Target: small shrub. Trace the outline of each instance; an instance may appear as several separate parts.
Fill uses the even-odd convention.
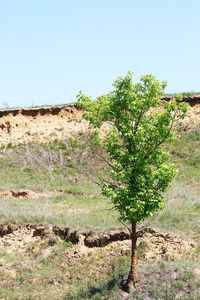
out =
[[[66,149],[66,145],[62,144],[59,146],[59,149]]]

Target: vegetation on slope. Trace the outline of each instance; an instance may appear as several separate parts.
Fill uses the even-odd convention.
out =
[[[78,229],[121,227],[120,223],[116,221],[115,213],[111,210],[111,206],[104,197],[100,195],[100,191],[93,181],[99,172],[106,172],[105,167],[96,155],[89,150],[88,144],[90,140],[84,134],[64,141],[55,140],[51,143],[35,144],[1,147],[1,169],[0,178],[2,191],[9,190],[29,189],[40,192],[50,191],[52,196],[35,199],[11,198],[0,198],[0,220],[19,223],[30,222],[48,223],[72,226]],[[199,299],[200,283],[196,271],[200,270],[200,263],[199,259],[200,251],[199,243],[200,217],[200,134],[198,125],[188,129],[181,125],[176,132],[177,140],[172,144],[166,144],[166,148],[170,150],[173,159],[180,162],[179,174],[165,194],[165,203],[166,209],[155,214],[153,218],[148,219],[140,225],[154,224],[157,228],[193,239],[197,246],[194,253],[183,257],[178,261],[147,261],[142,258],[145,251],[145,245],[139,245],[139,260],[141,281],[136,292],[136,299],[143,299],[149,297],[156,299],[175,299],[178,295],[182,299]],[[129,270],[129,253],[125,251],[115,256],[115,249],[111,255],[99,249],[98,254],[85,256],[77,256],[72,266],[73,276],[69,275],[69,262],[62,264],[62,258],[66,258],[67,252],[71,245],[65,242],[60,242],[53,248],[50,256],[43,255],[49,248],[48,240],[43,239],[40,245],[33,244],[25,255],[18,249],[13,255],[0,251],[1,257],[1,288],[0,297],[7,299],[58,299],[87,299],[122,299],[122,295],[119,290],[124,274]],[[67,192],[60,195],[56,194],[58,190]],[[7,274],[14,269],[12,277]]]

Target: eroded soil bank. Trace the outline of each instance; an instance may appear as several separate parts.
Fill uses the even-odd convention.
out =
[[[68,251],[76,254],[80,256],[82,252],[95,251],[95,248],[104,248],[109,251],[113,247],[123,252],[130,251],[130,231],[126,228],[111,229],[104,231],[95,230],[93,231],[78,231],[68,227],[63,227],[55,225],[39,224],[28,223],[23,225],[13,224],[0,224],[0,250],[4,250],[8,252],[16,251],[17,247],[21,251],[26,252],[32,242],[37,241],[37,246],[38,246],[45,241],[47,242],[47,248],[56,244],[61,240],[64,240],[73,244]],[[175,235],[159,231],[151,227],[144,227],[146,228],[139,229],[142,236],[138,239],[138,243],[145,249],[144,258],[147,259],[155,259],[157,260],[163,258],[168,260],[172,260],[180,257],[184,254],[193,252],[195,249],[195,243],[192,241],[187,241],[175,236]]]
[[[84,132],[88,129],[89,124],[83,117],[83,111],[78,109],[73,103],[68,105],[52,106],[48,107],[26,108],[4,109],[0,109],[0,132],[1,146],[7,147],[8,144],[12,144],[27,143],[32,141],[37,142],[49,142],[58,139],[63,140],[71,136]],[[189,97],[184,95],[184,101],[188,102],[190,106],[190,110],[187,117],[185,118],[183,126],[189,126],[192,124],[199,122],[200,110],[200,94]],[[106,126],[101,127],[102,134],[106,130]],[[174,96],[165,96],[165,99],[170,100]]]
[[[77,287],[84,279],[84,285],[87,285],[90,278],[94,278],[97,284],[107,276],[115,281],[115,269],[118,265],[120,259],[125,261],[129,265],[130,249],[130,241],[129,231],[125,228],[112,229],[104,231],[77,231],[67,227],[54,226],[46,224],[0,224],[0,251],[1,255],[0,262],[1,286],[6,296],[4,299],[14,299],[10,294],[6,294],[7,287],[15,289],[15,295],[20,295],[19,299],[26,299],[27,293],[27,287],[29,287],[29,296],[33,299],[58,299],[58,294],[60,299],[74,299],[76,293],[72,292],[72,288]],[[172,234],[159,231],[151,227],[141,228],[143,235],[138,241],[138,252],[139,256],[138,265],[138,288],[136,292],[144,296],[145,293],[154,295],[152,280],[160,281],[163,286],[163,289],[167,289],[166,285],[172,285],[179,280],[183,270],[189,278],[183,293],[181,288],[176,287],[174,293],[179,299],[185,295],[191,295],[189,284],[198,279],[199,273],[198,267],[195,267],[193,277],[190,276],[190,271],[187,267],[177,268],[175,264],[183,257],[189,257],[194,251],[196,246],[193,242],[184,240]],[[115,289],[109,298],[102,297],[97,299],[136,299],[128,294],[121,289]],[[79,291],[80,295],[80,299],[89,299],[86,294]],[[165,268],[166,263],[172,264],[170,268]],[[73,297],[67,298],[63,294],[70,295],[72,293]],[[23,294],[23,287],[25,288],[26,294]],[[125,280],[128,274],[124,274]],[[93,291],[87,291],[90,295]]]

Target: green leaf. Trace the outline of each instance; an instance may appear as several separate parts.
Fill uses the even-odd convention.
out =
[[[180,94],[177,99],[166,101],[161,100],[160,96],[164,94],[164,90],[167,85],[166,81],[159,82],[152,74],[142,75],[139,83],[134,83],[132,77],[134,73],[128,72],[126,76],[117,78],[114,84],[114,90],[93,100],[88,96],[81,93],[77,94],[78,106],[86,110],[84,117],[88,120],[93,127],[99,129],[94,131],[92,147],[104,147],[107,153],[106,160],[110,168],[109,177],[108,179],[103,178],[100,183],[103,194],[110,198],[123,221],[136,222],[143,220],[144,218],[153,214],[153,212],[164,207],[162,200],[163,198],[163,193],[177,172],[177,164],[170,163],[170,155],[162,149],[164,141],[171,141],[174,137],[172,129],[174,124],[177,120],[185,117],[188,109],[188,105],[182,101],[182,97]],[[104,122],[108,122],[110,126],[103,139],[99,135],[101,126]]]

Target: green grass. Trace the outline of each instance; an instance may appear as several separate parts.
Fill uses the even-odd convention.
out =
[[[24,223],[28,222],[56,224],[81,229],[103,229],[123,226],[118,221],[116,212],[111,209],[112,205],[100,193],[99,187],[92,180],[98,180],[98,176],[106,173],[106,168],[90,149],[89,145],[90,141],[83,135],[76,137],[62,141],[56,139],[50,143],[22,145],[15,146],[11,144],[7,148],[2,147],[0,155],[0,174],[1,190],[29,189],[40,192],[49,192],[50,196],[33,199],[6,199],[0,198],[0,222],[9,222]],[[21,254],[20,249],[13,253],[0,252],[0,298],[11,299],[122,299],[120,292],[123,280],[129,270],[130,254],[117,253],[112,256],[106,254],[103,249],[97,249],[96,254],[72,255],[66,263],[67,252],[71,245],[62,241],[51,247],[45,239],[38,246],[36,241],[31,241],[27,252]],[[172,159],[179,162],[179,174],[164,195],[165,209],[154,214],[154,216],[145,220],[141,225],[150,225],[179,235],[186,239],[191,238],[198,244],[200,240],[199,234],[200,206],[200,131],[198,126],[189,129],[179,126],[177,130],[177,140],[164,146],[172,153]],[[145,250],[145,246],[139,244],[138,253],[139,260],[138,275],[140,282],[135,293],[135,299],[174,299],[179,296],[183,299],[199,299],[200,283],[195,274],[195,268],[200,268],[199,256],[200,252],[199,246],[193,255],[174,262],[160,261],[149,262],[142,259],[142,254]],[[47,257],[43,254],[51,248],[51,254]],[[55,190],[64,190],[63,194],[56,194]],[[11,276],[12,269],[16,275]]]
[[[37,105],[35,106],[34,104],[28,107],[25,108],[33,108],[48,107],[54,107],[61,106],[65,106],[69,105],[74,104],[74,102],[70,102],[70,103],[57,104],[51,105],[43,104],[45,105]],[[22,107],[9,107],[8,103],[7,105],[3,105],[6,107],[0,108],[2,110],[7,110],[20,108],[19,109]]]
[[[66,261],[66,254],[72,245],[62,241],[50,247],[50,251],[49,255],[44,255],[48,249],[48,239],[44,239],[39,247],[37,241],[30,243],[29,247],[25,253],[21,254],[19,249],[12,254],[0,253],[4,268],[0,274],[1,284],[0,297],[7,299],[122,299],[121,288],[127,276],[128,268],[130,259],[129,254],[118,254],[117,249],[112,251],[116,254],[111,257],[105,255],[104,249],[98,249],[94,252],[74,256],[73,251]],[[181,299],[198,299],[200,288],[200,280],[196,279],[195,268],[200,265],[189,260],[186,262],[149,262],[140,260],[140,266],[138,272],[138,286],[134,293],[134,299],[144,299],[149,297],[155,299],[175,299],[177,295],[181,294]],[[9,273],[14,275],[8,277]],[[12,264],[9,263],[12,259]]]
[[[83,134],[77,138],[71,138],[64,141],[55,140],[47,144],[37,144],[11,146],[4,151],[3,147],[1,154],[0,166],[2,171],[0,174],[1,189],[30,189],[41,192],[52,191],[51,195],[47,198],[31,199],[6,199],[8,200],[0,199],[0,215],[1,221],[14,222],[42,222],[72,226],[76,228],[98,228],[102,229],[114,226],[121,226],[117,219],[117,214],[111,209],[112,205],[108,203],[107,199],[100,194],[100,188],[92,181],[99,174],[107,171],[100,160],[94,156],[90,149],[88,140]],[[157,213],[151,218],[145,220],[145,223],[149,223],[168,231],[178,231],[185,232],[186,235],[197,236],[198,229],[191,230],[198,227],[200,196],[200,131],[198,125],[189,131],[178,128],[177,134],[177,138],[172,144],[166,144],[166,148],[172,153],[172,159],[179,162],[179,175],[174,181],[168,189],[164,197],[166,209]],[[71,194],[56,195],[52,194],[54,189],[71,191]]]
[[[1,222],[14,222],[18,223],[31,222],[40,222],[71,226],[78,229],[83,228],[91,229],[96,227],[101,229],[116,226],[120,226],[115,212],[110,210],[111,206],[108,203],[107,199],[101,195],[99,187],[93,183],[92,178],[96,168],[93,161],[86,139],[83,136],[82,139],[70,139],[63,142],[56,140],[52,143],[46,144],[31,144],[27,146],[21,145],[15,147],[11,147],[1,154],[0,166],[3,171],[0,175],[1,189],[29,189],[40,192],[50,191],[50,196],[46,198],[32,199],[8,199],[5,201],[2,197],[0,200],[0,216]],[[63,190],[63,194],[58,196],[54,192],[54,190]],[[64,191],[70,191],[70,193],[64,193]]]
[[[173,182],[165,195],[165,209],[154,214],[154,216],[148,219],[146,219],[144,223],[153,225],[166,231],[177,233],[186,237],[189,237],[200,241],[199,232],[200,208],[200,189],[185,181],[178,178]]]
[[[89,229],[98,228],[103,229],[113,227],[117,227],[121,226],[117,219],[116,213],[109,211],[109,207],[105,199],[100,196],[89,193],[91,194],[80,196],[69,196],[34,199],[9,199],[5,200],[0,198],[0,214],[1,222],[13,222],[21,224],[30,222],[39,223],[47,223],[73,227],[77,229]]]
[[[166,144],[166,149],[171,152],[173,160],[179,163],[179,173],[178,175],[171,184],[164,196],[165,209],[154,214],[154,216],[145,220],[145,224],[149,223],[164,230],[173,232],[193,238],[200,241],[199,232],[200,208],[200,131],[198,125],[189,131],[185,131],[179,128],[177,132],[177,137],[172,144]]]
[[[200,92],[182,92],[178,93],[166,94],[167,95],[174,95],[174,96],[178,94],[181,94],[189,97],[197,94],[200,94]]]

